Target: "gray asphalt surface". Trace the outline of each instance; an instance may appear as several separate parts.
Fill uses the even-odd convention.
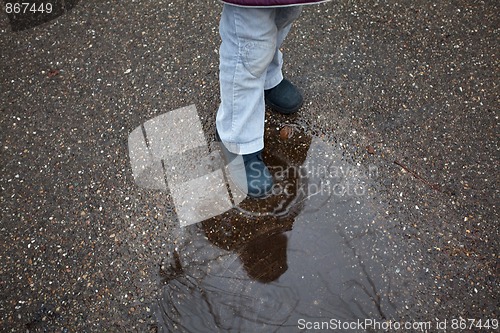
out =
[[[174,215],[170,195],[137,189],[128,160],[127,139],[130,132],[150,118],[192,103],[198,107],[205,133],[213,133],[218,99],[218,20],[222,5],[216,2],[159,1],[82,1],[51,21],[18,32],[4,11],[0,16],[1,93],[0,98],[1,154],[0,325],[5,332],[101,332],[106,331],[155,332],[157,328],[152,308],[161,288],[158,273]],[[498,142],[499,5],[497,1],[339,1],[306,8],[284,46],[287,76],[303,89],[306,102],[300,113],[289,121],[344,152],[345,158],[355,164],[375,164],[379,169],[376,198],[378,236],[405,244],[399,260],[407,263],[403,285],[413,300],[400,309],[397,320],[474,319],[499,319]]]

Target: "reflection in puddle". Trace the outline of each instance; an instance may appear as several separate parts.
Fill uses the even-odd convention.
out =
[[[213,331],[242,332],[280,332],[303,331],[315,322],[328,322],[328,328],[342,327],[342,322],[370,319],[383,320],[394,315],[395,307],[390,298],[390,285],[384,275],[385,269],[377,258],[370,254],[370,248],[381,245],[374,235],[366,231],[373,218],[366,189],[376,170],[354,168],[342,159],[342,153],[318,139],[308,137],[297,129],[293,136],[284,136],[278,124],[268,124],[266,131],[266,153],[263,157],[275,175],[276,183],[274,194],[264,200],[246,199],[235,208],[197,224],[175,229],[175,240],[162,264],[159,277],[164,288],[156,310],[159,331],[206,332]],[[367,327],[361,331],[371,330]]]

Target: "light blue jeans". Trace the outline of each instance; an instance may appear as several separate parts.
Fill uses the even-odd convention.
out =
[[[219,30],[222,41],[220,49],[220,62],[219,73],[221,101],[216,118],[216,125],[220,138],[228,150],[236,154],[249,154],[264,149],[264,127],[265,113],[264,90],[271,89],[280,83],[283,78],[282,70],[283,56],[279,48],[290,30],[292,22],[300,15],[301,6],[297,6],[278,8],[250,8],[240,7],[224,4]]]

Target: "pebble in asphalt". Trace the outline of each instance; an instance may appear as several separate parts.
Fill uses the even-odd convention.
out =
[[[144,122],[170,110],[192,104],[198,106],[204,133],[213,133],[214,112],[218,103],[217,65],[219,3],[211,1],[200,4],[167,1],[143,2],[88,1],[69,4],[64,14],[42,24],[21,30],[4,12],[0,15],[1,45],[1,219],[1,325],[3,331],[154,331],[162,329],[155,312],[158,305],[165,305],[165,279],[160,275],[176,235],[174,207],[169,193],[139,189],[134,182],[127,154],[127,138],[131,131]],[[330,230],[333,240],[346,239],[360,255],[382,246],[374,253],[373,270],[365,275],[373,278],[381,300],[387,300],[385,292],[405,289],[410,298],[396,296],[396,305],[382,304],[388,319],[418,321],[464,319],[498,319],[498,171],[498,4],[494,1],[439,3],[429,1],[397,2],[337,1],[306,9],[284,47],[287,76],[303,88],[307,102],[297,116],[285,120],[271,113],[267,117],[292,125],[321,140],[353,166],[376,165],[378,172],[369,200],[352,220],[353,226],[367,226],[367,240],[357,242],[353,232]],[[292,264],[301,256],[287,253],[288,269],[282,276],[283,283],[293,283],[290,273],[303,266]],[[399,264],[381,263],[380,253],[396,251]],[[288,248],[294,248],[292,232],[302,230],[299,216],[287,237]],[[236,263],[227,272],[240,277],[245,271]],[[370,302],[363,298],[367,316],[375,315]],[[244,292],[262,292],[249,282]],[[337,212],[348,213],[335,205],[323,213]],[[190,264],[189,269],[212,267]],[[321,285],[329,287],[334,278]]]

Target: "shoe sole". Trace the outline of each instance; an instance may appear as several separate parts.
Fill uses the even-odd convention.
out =
[[[266,105],[272,109],[273,110],[281,114],[288,115],[295,113],[300,109],[303,104],[304,101],[302,100],[298,105],[293,108],[291,108],[287,109],[273,103],[269,100],[266,97],[265,101]]]

